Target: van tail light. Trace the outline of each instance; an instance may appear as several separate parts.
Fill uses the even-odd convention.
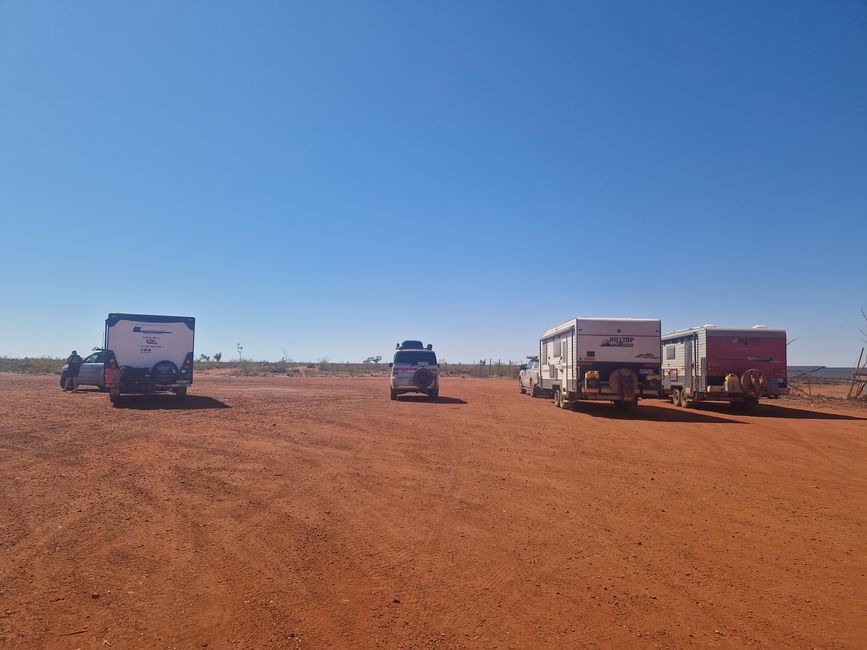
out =
[[[188,354],[184,361],[180,371],[181,374],[186,374],[191,373],[192,369],[192,358],[190,354]]]

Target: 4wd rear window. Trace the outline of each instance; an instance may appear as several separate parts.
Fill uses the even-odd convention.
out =
[[[395,353],[394,362],[396,364],[417,364],[425,361],[428,365],[436,365],[437,363],[436,355],[433,351],[419,350],[404,350]]]

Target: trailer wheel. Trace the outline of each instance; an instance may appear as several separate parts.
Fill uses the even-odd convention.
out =
[[[429,391],[428,396],[431,401],[437,401],[438,399],[439,393],[438,389],[434,389],[434,390]]]
[[[176,399],[181,400],[185,399],[187,395],[187,387],[179,387],[174,389]]]
[[[530,393],[531,397],[535,398],[539,396],[539,390],[537,386],[532,384]]]
[[[526,389],[523,384],[521,380],[519,378],[519,388],[520,394],[526,394]]]
[[[562,396],[559,387],[555,386],[553,390],[553,399],[555,407],[561,407]]]
[[[688,397],[685,390],[681,390],[683,391],[680,391],[679,406],[683,408],[688,408]]]
[[[391,389],[390,392],[390,399],[393,400],[397,400],[397,392],[393,389]]]
[[[676,406],[680,406],[681,394],[680,389],[673,389],[671,393],[671,399],[672,403]]]

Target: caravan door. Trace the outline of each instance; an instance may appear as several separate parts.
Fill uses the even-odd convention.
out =
[[[684,386],[693,389],[697,386],[695,378],[696,373],[696,369],[694,361],[694,349],[693,338],[690,337],[685,340],[684,345]]]

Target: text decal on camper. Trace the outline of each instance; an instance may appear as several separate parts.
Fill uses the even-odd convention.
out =
[[[607,340],[600,344],[603,347],[633,347],[634,337],[624,336],[610,336]]]

